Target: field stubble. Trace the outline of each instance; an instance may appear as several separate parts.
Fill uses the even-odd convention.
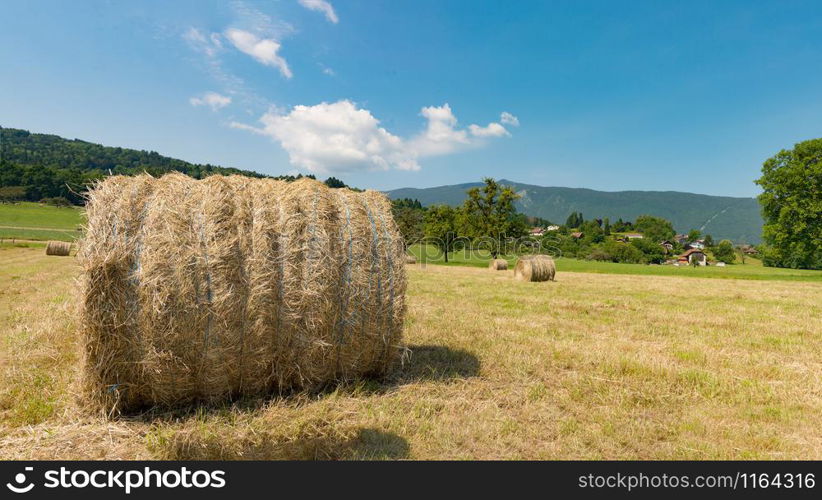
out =
[[[80,413],[75,400],[79,345],[73,295],[77,270],[74,258],[45,257],[41,248],[0,248],[0,458],[243,459],[291,458],[544,459],[822,459],[822,284],[809,282],[723,280],[562,272],[560,263],[556,283],[515,282],[510,271],[438,266],[409,266],[409,311],[405,333],[412,357],[388,380],[367,380],[328,388],[321,392],[241,400],[232,405],[190,407],[109,421]]]

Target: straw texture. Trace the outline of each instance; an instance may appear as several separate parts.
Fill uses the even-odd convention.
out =
[[[331,189],[308,178],[289,183],[267,179],[213,176],[199,181],[180,174],[162,176],[109,177],[89,193],[87,233],[78,253],[83,269],[82,323],[85,351],[83,389],[91,404],[110,413],[154,405],[172,405],[303,388],[314,388],[331,381],[387,372],[400,353],[406,283],[402,240],[391,215],[390,203],[381,193]]]
[[[489,269],[498,271],[503,270],[508,270],[508,262],[503,259],[492,259],[489,263]]]
[[[71,243],[67,242],[53,241],[49,241],[46,248],[46,255],[63,256],[69,256],[71,248]]]
[[[524,281],[538,282],[551,280],[555,279],[556,268],[553,260],[550,256],[544,255],[535,255],[531,256],[525,256],[520,258],[515,266],[514,273],[515,278]]]

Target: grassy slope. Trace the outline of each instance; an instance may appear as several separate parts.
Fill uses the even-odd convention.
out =
[[[175,415],[159,414],[109,422],[78,412],[74,396],[79,344],[71,296],[77,266],[72,258],[46,257],[41,249],[0,249],[0,389],[0,458],[191,458],[527,458],[702,459],[715,458],[822,459],[822,407],[819,364],[822,355],[822,286],[818,283],[735,281],[732,286],[719,280],[561,272],[556,283],[524,283],[512,281],[511,274],[467,267],[411,266],[406,339],[413,355],[391,380],[354,383],[318,394],[239,402],[235,407],[202,407]]]
[[[79,208],[55,207],[36,203],[24,202],[15,204],[0,204],[0,238],[8,239],[13,238],[39,240],[60,240],[69,241],[79,236],[78,227],[84,222],[82,212]]]
[[[822,282],[822,271],[785,269],[762,266],[760,261],[751,258],[745,265],[737,264],[721,267],[711,266],[695,268],[691,267],[676,267],[668,265],[657,265],[627,264],[581,260],[566,258],[557,258],[557,272],[573,272],[640,275],[730,279],[808,281]],[[489,258],[487,255],[460,251],[454,254],[449,254],[449,261],[447,265],[464,266],[487,267]],[[410,253],[414,255],[420,263],[424,253],[426,262],[434,264],[445,264],[443,256],[432,247],[414,245],[409,248]],[[509,263],[509,268],[513,268],[517,259],[515,255],[503,256]]]

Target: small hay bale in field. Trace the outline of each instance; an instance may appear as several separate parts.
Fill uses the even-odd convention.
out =
[[[489,262],[489,269],[498,271],[503,270],[508,270],[508,262],[503,259],[494,259]]]
[[[518,261],[514,270],[514,274],[515,278],[524,281],[536,282],[554,280],[556,271],[555,263],[551,257],[546,255],[522,256]]]
[[[54,241],[49,241],[46,248],[46,255],[65,256],[69,256],[72,244],[68,242]]]
[[[328,382],[386,372],[400,355],[406,281],[402,240],[392,217],[390,203],[382,193],[332,189],[308,178],[289,183],[268,179],[214,176],[199,181],[178,173],[162,176],[111,177],[97,184],[87,197],[88,228],[79,253],[83,276],[81,325],[84,348],[84,394],[95,408],[114,413],[153,405],[168,406],[306,388],[316,388]]]
[[[406,264],[416,264],[417,262],[416,258],[412,255],[407,255],[406,254],[405,259]]]

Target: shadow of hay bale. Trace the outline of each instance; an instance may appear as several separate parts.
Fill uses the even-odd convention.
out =
[[[433,345],[409,345],[409,353],[402,365],[397,367],[392,373],[384,377],[363,378],[343,383],[330,385],[320,390],[317,394],[345,393],[371,395],[383,394],[391,392],[403,385],[428,381],[443,382],[477,376],[480,370],[481,363],[475,355],[465,350]]]
[[[150,440],[152,451],[158,458],[172,460],[282,460],[401,459],[409,457],[410,449],[408,442],[397,434],[371,428],[341,428],[328,424],[304,426],[295,433],[272,430],[230,429],[207,428],[202,426],[154,435]]]
[[[358,436],[351,450],[354,453],[344,458],[373,460],[380,459],[401,459],[408,458],[410,454],[410,447],[407,441],[403,438],[395,433],[382,431],[377,429],[364,428],[359,431]]]
[[[383,394],[393,391],[399,386],[416,382],[435,381],[444,382],[453,379],[462,379],[478,375],[481,365],[479,359],[469,351],[434,345],[408,345],[409,354],[403,364],[386,376],[363,377],[346,381],[330,383],[311,391],[275,392],[265,395],[240,397],[234,400],[217,402],[199,401],[174,406],[137,408],[132,412],[124,412],[119,416],[124,419],[150,423],[162,421],[195,419],[202,415],[218,415],[238,412],[247,414],[255,412],[273,403],[287,406],[300,404],[307,397],[323,397],[335,393],[366,394]]]
[[[460,349],[453,349],[445,346],[425,345],[413,345],[408,347],[411,352],[410,357],[396,375],[399,382],[404,383],[429,380],[443,380],[472,377],[478,375],[480,368],[480,361],[475,355],[468,351]]]

